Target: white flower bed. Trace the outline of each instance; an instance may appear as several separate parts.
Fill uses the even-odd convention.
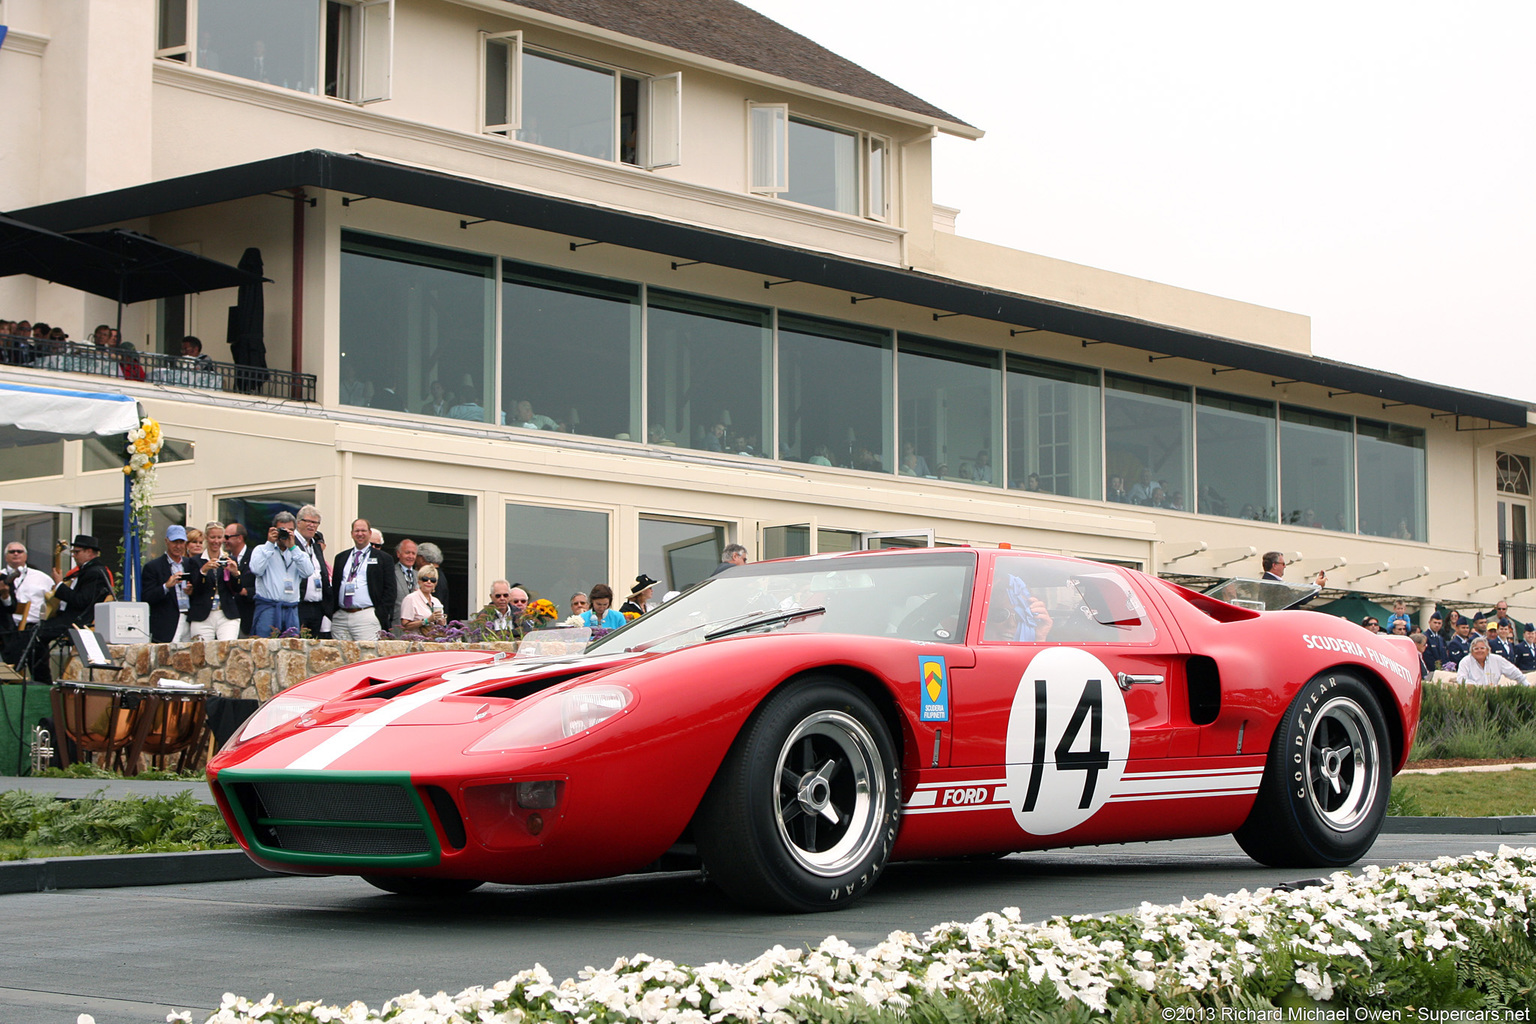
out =
[[[923,937],[899,931],[864,953],[832,936],[810,951],[776,947],[746,964],[715,963],[695,968],[639,955],[558,983],[540,966],[486,988],[473,987],[455,996],[413,993],[390,1000],[375,1012],[358,1001],[342,1008],[309,1001],[285,1007],[270,994],[258,1003],[229,993],[207,1024],[310,1024],[314,1022],[432,1024],[545,1020],[675,1022],[769,1022],[783,1024],[816,1019],[809,1002],[859,997],[875,1005],[904,1007],[922,993],[968,993],[1004,977],[1051,985],[1059,996],[1103,1013],[1116,990],[1163,996],[1165,1004],[1197,1005],[1215,994],[1230,1003],[1264,958],[1281,952],[1294,967],[1294,980],[1312,999],[1365,998],[1380,991],[1365,949],[1390,947],[1393,959],[1441,957],[1446,951],[1467,948],[1469,934],[1503,921],[1530,928],[1530,908],[1536,907],[1536,847],[1385,868],[1367,866],[1357,875],[1338,871],[1322,885],[1291,891],[1265,889],[1162,906],[1144,904],[1135,913],[1113,917],[1077,916],[1026,925],[1016,908],[930,929]],[[191,1022],[191,1015],[179,1012],[166,1020]]]

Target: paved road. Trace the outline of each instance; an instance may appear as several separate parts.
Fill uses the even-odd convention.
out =
[[[623,955],[645,952],[687,963],[748,959],[773,945],[813,945],[830,933],[865,948],[898,929],[920,932],[933,924],[1017,905],[1031,921],[1065,913],[1103,912],[1295,880],[1307,873],[1262,868],[1226,837],[1017,855],[996,861],[892,865],[871,896],[848,911],[802,916],[741,914],[699,883],[696,875],[666,874],[543,888],[491,886],[446,904],[388,896],[355,879],[287,877],[196,885],[66,891],[0,896],[0,1024],[74,1024],[78,1013],[90,1012],[100,1024],[143,1024],[163,1020],[169,1008],[191,1009],[200,1022],[229,990],[255,999],[273,990],[286,1002],[315,997],[343,1003],[359,997],[371,1005],[412,989],[455,992],[474,984],[488,984],[540,962],[559,979]],[[1369,861],[1387,863],[1498,849],[1500,836],[1387,835],[1379,839]],[[1504,837],[1510,845],[1528,845],[1531,837]]]

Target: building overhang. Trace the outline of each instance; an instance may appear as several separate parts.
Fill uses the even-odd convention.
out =
[[[1385,407],[1410,405],[1502,426],[1527,427],[1529,406],[1511,399],[1455,389],[1353,365],[953,280],[898,267],[873,263],[362,156],[312,150],[12,211],[10,217],[60,232],[102,226],[295,189],[321,189],[498,222],[844,291],[856,297],[876,297],[925,309],[1102,342],[1206,364],[1217,370],[1231,368],[1380,399]]]

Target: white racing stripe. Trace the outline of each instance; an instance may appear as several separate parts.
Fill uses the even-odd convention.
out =
[[[1133,802],[1247,795],[1256,792],[1262,779],[1263,767],[1251,767],[1130,773],[1122,776],[1116,792],[1108,797],[1109,802]],[[991,810],[1009,806],[1006,779],[990,779],[918,784],[903,810],[908,814],[927,814]],[[966,803],[939,805],[941,791],[968,792],[991,787],[989,799]]]
[[[467,685],[464,679],[443,682],[418,692],[397,697],[389,701],[385,707],[361,716],[339,729],[326,739],[288,765],[289,769],[316,770],[326,768],[376,734],[382,727],[399,719],[420,707],[458,691]]]

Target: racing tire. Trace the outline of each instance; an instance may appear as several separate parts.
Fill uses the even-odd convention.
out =
[[[1246,821],[1233,834],[1242,849],[1258,862],[1274,867],[1343,867],[1356,861],[1371,848],[1385,820],[1391,783],[1390,744],[1384,715],[1372,690],[1356,676],[1342,671],[1321,674],[1304,685],[1287,708],[1271,743],[1256,801]]]
[[[418,897],[450,897],[466,894],[484,885],[482,881],[470,879],[404,876],[363,875],[363,880],[380,889],[398,895]]]
[[[703,800],[695,822],[695,836],[707,878],[735,902],[759,909],[798,912],[832,910],[850,906],[869,891],[887,863],[899,829],[901,805],[900,765],[887,726],[872,702],[854,687],[827,677],[811,677],[775,693],[756,711],[731,748]]]

